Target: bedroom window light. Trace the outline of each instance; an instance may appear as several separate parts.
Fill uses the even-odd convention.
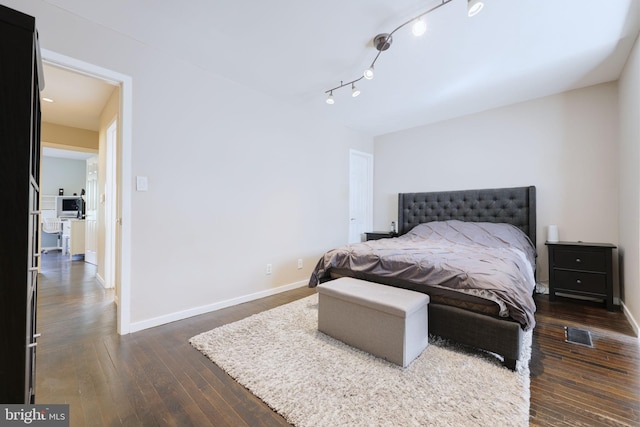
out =
[[[336,86],[323,92],[328,95],[327,104],[333,104],[333,91],[351,85],[352,89],[352,96],[356,98],[361,92],[355,88],[355,83],[364,78],[368,80],[373,79],[375,63],[383,52],[387,50],[391,45],[393,40],[392,37],[395,32],[412,23],[412,32],[417,36],[423,35],[426,31],[427,25],[423,17],[454,0],[441,0],[438,4],[406,21],[389,33],[383,33],[376,35],[373,39],[372,46],[378,51],[369,67],[357,78],[346,82],[342,81]],[[468,17],[476,16],[483,8],[485,4],[480,0],[467,0]]]

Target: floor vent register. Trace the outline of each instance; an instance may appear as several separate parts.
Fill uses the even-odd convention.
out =
[[[565,342],[575,344],[581,345],[589,347],[593,347],[591,335],[589,331],[581,329],[570,327],[565,327]]]

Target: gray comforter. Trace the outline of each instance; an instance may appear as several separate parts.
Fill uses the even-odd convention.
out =
[[[535,248],[527,236],[516,227],[508,224],[463,222],[455,220],[420,224],[403,236],[348,245],[327,252],[319,261],[312,274],[309,286],[314,287],[323,279],[329,277],[331,269],[345,271],[377,277],[384,281],[409,283],[415,290],[421,290],[420,286],[438,287],[487,299],[495,302],[500,308],[500,316],[510,317],[520,323],[525,331],[535,327],[535,305],[532,296],[534,290]]]

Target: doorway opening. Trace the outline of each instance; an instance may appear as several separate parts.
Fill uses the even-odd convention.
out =
[[[130,249],[131,187],[130,183],[131,171],[131,148],[132,80],[129,76],[50,51],[42,48],[42,57],[44,62],[55,67],[105,82],[118,88],[119,97],[116,101],[114,117],[108,126],[115,125],[111,130],[112,150],[109,156],[106,142],[108,129],[104,134],[98,156],[106,171],[106,160],[110,157],[110,165],[113,171],[110,176],[112,181],[109,198],[111,221],[110,233],[116,236],[110,239],[111,245],[107,250],[106,243],[106,230],[105,211],[103,210],[103,221],[99,220],[100,214],[98,214],[98,223],[103,222],[105,230],[98,233],[98,266],[100,262],[99,253],[103,247],[105,257],[108,249],[112,270],[109,277],[115,287],[117,320],[116,330],[120,334],[130,333]],[[106,192],[99,195],[99,204],[106,205],[107,196]]]

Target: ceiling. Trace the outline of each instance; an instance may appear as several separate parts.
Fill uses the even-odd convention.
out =
[[[91,77],[44,63],[43,70],[46,85],[41,93],[41,108],[43,121],[87,130],[98,131],[99,117],[115,87],[105,81]],[[53,102],[43,101],[50,98]]]
[[[43,69],[45,80],[45,87],[41,94],[41,104],[42,120],[46,122],[93,131],[98,131],[99,117],[115,87],[105,81],[91,77],[45,63]],[[79,160],[85,160],[97,154],[84,151],[68,150],[43,146],[43,156]],[[45,101],[47,99],[53,102]]]
[[[326,90],[359,77],[370,64],[377,53],[371,42],[375,35],[392,30],[407,20],[438,4],[442,0],[329,0],[306,2],[296,0],[244,1],[196,0],[181,3],[170,0],[112,0],[108,2],[87,2],[83,0],[44,0],[49,3],[150,46],[158,47],[174,56],[284,102],[353,129],[373,135],[379,135],[617,79],[640,29],[640,0],[485,0],[485,9],[473,19],[466,16],[467,0],[452,0],[426,17],[428,33],[419,38],[413,36],[408,26],[396,32],[391,48],[383,53],[376,64],[374,80],[360,80],[361,96],[352,99],[349,87],[334,92],[336,103],[330,106],[325,103]],[[91,120],[80,116],[93,109],[79,106],[93,89],[52,77],[55,71],[45,71],[47,88],[65,85],[58,102],[43,110],[43,117],[63,121],[72,116],[85,128]],[[75,114],[58,113],[72,94]],[[97,89],[102,97],[108,88]]]

